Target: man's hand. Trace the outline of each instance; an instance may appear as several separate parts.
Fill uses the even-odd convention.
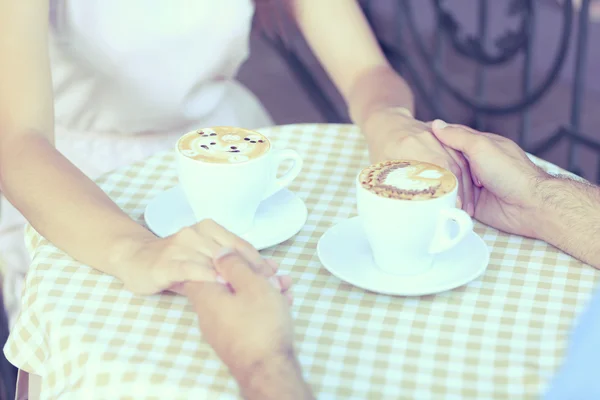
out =
[[[459,201],[457,205],[472,216],[475,206],[474,190],[468,163],[460,152],[442,144],[432,133],[429,125],[413,118],[407,110],[400,108],[385,108],[372,113],[365,124],[366,134],[371,161],[375,163],[386,160],[401,159],[415,160],[433,163],[451,171],[456,175],[459,183],[458,197]]]
[[[433,132],[438,139],[447,146],[462,152],[469,162],[473,180],[476,186],[475,193],[476,201],[475,218],[486,224],[510,233],[531,237],[535,237],[531,220],[539,205],[539,201],[535,193],[535,189],[541,182],[550,176],[531,162],[523,150],[513,141],[495,134],[479,132],[467,127],[455,125],[447,125],[444,121],[436,120],[432,126]]]
[[[227,249],[214,260],[216,271],[227,284],[203,282],[185,284],[183,290],[192,303],[198,315],[200,328],[204,339],[210,344],[238,382],[245,397],[251,399],[311,399],[310,390],[304,381],[295,354],[293,343],[293,327],[287,298],[283,295],[290,286],[291,282],[287,277],[272,277],[270,281],[253,270],[252,265],[236,252]],[[278,281],[273,285],[274,278]]]
[[[482,133],[466,127],[455,125],[448,125],[442,121],[436,120],[432,126],[434,134],[444,144],[462,152],[470,163],[472,175],[477,187],[476,194],[478,198],[475,217],[482,222],[507,232],[543,240],[587,263],[600,269],[600,247],[597,239],[600,234],[600,189],[590,184],[569,179],[551,176],[532,163],[524,152],[512,141],[503,137],[489,133]]]

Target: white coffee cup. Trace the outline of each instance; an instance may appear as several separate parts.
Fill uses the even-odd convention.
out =
[[[266,152],[251,160],[235,163],[218,163],[208,162],[188,157],[179,150],[179,142],[190,132],[180,138],[176,146],[176,153],[179,181],[197,220],[212,219],[235,234],[241,235],[251,230],[257,210],[261,202],[290,184],[298,175],[302,169],[303,161],[300,155],[294,150],[275,150],[271,144]],[[285,161],[290,161],[294,163],[287,172],[281,176],[277,177],[278,168]]]
[[[435,255],[450,249],[462,241],[464,237],[472,231],[473,223],[469,215],[456,207],[458,185],[449,193],[436,198],[416,200],[410,200],[381,197],[361,185],[360,173],[356,180],[358,213],[365,233],[371,248],[375,263],[382,270],[389,273],[401,275],[415,275],[425,272],[432,267]]]

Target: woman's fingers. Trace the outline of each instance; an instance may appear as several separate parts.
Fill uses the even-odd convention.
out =
[[[212,256],[214,256],[223,248],[230,248],[234,249],[247,261],[252,265],[256,272],[267,277],[273,275],[274,271],[272,266],[268,264],[264,258],[260,254],[251,244],[227,230],[212,220],[205,220],[195,225],[196,231],[204,237],[211,237],[218,248],[212,248]]]
[[[190,281],[197,281],[216,282],[217,278],[217,273],[211,265],[206,263],[206,261],[186,260],[173,260],[167,265],[160,265],[158,274],[159,282],[163,282],[163,287],[170,287],[175,284]]]

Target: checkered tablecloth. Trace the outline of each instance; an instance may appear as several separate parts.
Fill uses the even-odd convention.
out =
[[[304,171],[291,187],[307,204],[309,215],[305,227],[293,238],[262,253],[277,260],[294,281],[294,311],[300,360],[307,378],[319,399],[510,399],[536,398],[558,367],[569,330],[591,294],[599,273],[544,243],[498,232],[479,223],[475,229],[491,249],[490,266],[483,276],[461,288],[433,296],[411,298],[377,295],[346,284],[326,271],[315,254],[319,238],[331,225],[355,215],[353,179],[360,168],[368,164],[364,141],[356,128],[346,125],[297,125],[261,130],[273,139],[276,148],[294,148],[305,157]],[[237,399],[237,386],[208,345],[203,342],[197,328],[196,317],[185,298],[173,295],[136,296],[125,290],[118,280],[77,263],[29,228],[26,238],[34,259],[23,294],[23,312],[13,330],[5,350],[9,360],[22,369],[43,377],[43,399]],[[154,196],[176,184],[173,153],[165,153],[105,176],[98,183],[125,210],[142,224],[143,209]]]

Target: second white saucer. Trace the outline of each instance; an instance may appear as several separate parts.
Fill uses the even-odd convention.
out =
[[[486,270],[489,260],[489,250],[484,241],[474,232],[466,236],[464,240],[452,249],[436,256],[433,267],[422,274],[411,276],[390,274],[381,270],[375,265],[369,244],[365,236],[359,217],[344,221],[330,228],[320,239],[317,247],[319,258],[327,270],[340,279],[358,287],[371,291],[385,294],[407,296],[419,296],[437,293],[453,289],[463,285],[477,278]]]
[[[252,230],[241,236],[259,250],[274,246],[287,240],[300,231],[307,219],[307,208],[303,201],[288,189],[283,189],[261,203],[257,212]],[[184,227],[195,224],[195,218],[181,187],[178,185],[161,193],[148,204],[143,215],[148,228],[160,237],[165,237],[175,233]]]

